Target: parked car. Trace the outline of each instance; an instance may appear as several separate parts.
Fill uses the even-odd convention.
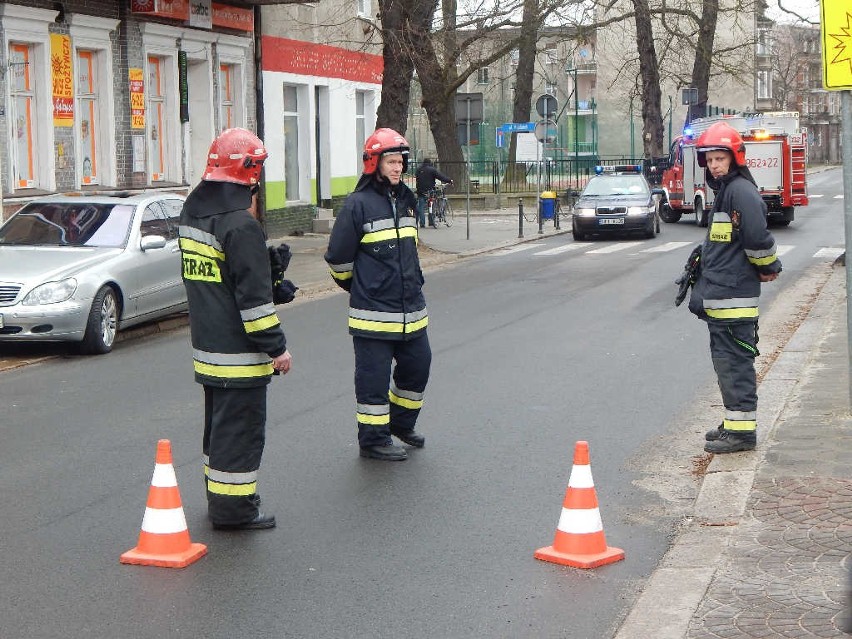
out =
[[[63,194],[40,198],[24,206],[0,227],[0,342],[53,341],[79,342],[81,352],[91,354],[107,353],[112,349],[117,330],[186,310],[186,294],[181,275],[181,256],[178,244],[178,224],[184,198],[174,193],[148,192],[134,195]]]
[[[657,213],[657,202],[654,196],[663,194],[662,189],[656,188],[652,189],[643,175],[639,165],[596,166],[596,175],[591,178],[581,193],[570,193],[575,199],[572,220],[572,232],[575,240],[583,240],[594,234],[615,234],[640,233],[647,238],[653,238],[660,230],[660,222]]]

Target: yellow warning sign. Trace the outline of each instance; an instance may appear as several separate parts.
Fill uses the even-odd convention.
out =
[[[821,0],[821,26],[824,86],[828,89],[852,89],[852,7],[848,0]]]

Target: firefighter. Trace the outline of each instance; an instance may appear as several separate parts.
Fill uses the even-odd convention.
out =
[[[234,128],[223,131],[211,144],[203,179],[187,198],[180,217],[180,242],[183,280],[187,291],[195,378],[203,386],[205,408],[203,442],[204,468],[209,517],[215,529],[242,530],[274,528],[275,517],[259,511],[257,477],[265,441],[266,393],[273,372],[288,373],[292,361],[273,301],[270,265],[263,229],[256,218],[258,181],[267,152],[261,140],[245,129]]]
[[[753,450],[756,445],[757,386],[754,360],[758,353],[758,303],[762,282],[774,281],[782,269],[774,239],[767,229],[766,218],[767,210],[746,164],[744,143],[738,132],[725,122],[717,122],[702,133],[696,143],[697,161],[705,170],[707,181],[716,194],[702,248],[700,270],[688,303],[691,311],[706,322],[709,330],[711,355],[725,409],[724,422],[706,433],[705,452],[720,453]]]
[[[334,281],[349,293],[349,332],[353,337],[355,363],[356,423],[361,457],[397,462],[408,458],[406,449],[393,443],[392,434],[407,445],[419,448],[425,445],[425,437],[414,430],[422,404],[431,364],[431,351],[427,334],[427,310],[422,288],[424,282],[417,251],[416,197],[400,179],[407,168],[409,146],[404,137],[392,129],[379,128],[366,141],[363,154],[363,172],[354,190],[347,198],[333,226],[325,258]]]

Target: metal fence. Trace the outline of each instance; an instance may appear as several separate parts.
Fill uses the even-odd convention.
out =
[[[653,161],[642,158],[633,158],[613,156],[582,156],[578,158],[546,159],[546,161],[509,163],[503,160],[486,160],[466,162],[436,162],[437,169],[455,180],[454,192],[458,194],[466,193],[465,178],[470,180],[470,189],[472,194],[531,193],[543,191],[555,191],[561,195],[570,190],[581,189],[595,172],[595,166],[620,165],[641,165],[643,172],[652,184],[659,183],[659,169],[660,159]],[[417,166],[412,166],[406,180],[413,187]]]

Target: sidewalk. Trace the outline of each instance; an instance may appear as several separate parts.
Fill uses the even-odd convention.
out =
[[[849,572],[852,568],[852,423],[850,411],[846,316],[845,268],[836,264],[809,313],[760,383],[759,446],[756,452],[713,457],[689,518],[615,637],[619,639],[678,639],[792,637],[838,637],[848,603]]]

